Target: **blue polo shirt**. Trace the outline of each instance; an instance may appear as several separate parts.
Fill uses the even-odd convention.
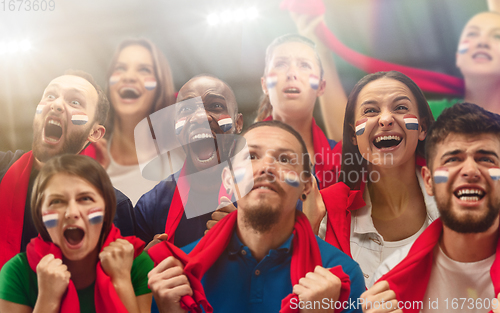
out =
[[[226,249],[215,263],[205,274],[201,280],[208,300],[216,312],[257,312],[261,313],[272,312],[279,312],[282,300],[291,293],[293,288],[290,276],[290,267],[292,252],[292,241],[293,235],[277,249],[270,250],[268,255],[259,262],[253,257],[249,249],[242,243],[234,231],[231,241]],[[357,308],[354,304],[362,293],[366,290],[363,275],[358,264],[341,251],[316,236],[320,250],[323,266],[327,269],[341,264],[343,271],[351,278],[351,286],[350,301],[353,305],[342,312],[361,312],[361,307]],[[195,242],[183,248],[184,252],[189,253],[198,242]],[[154,302],[152,312],[158,312]]]

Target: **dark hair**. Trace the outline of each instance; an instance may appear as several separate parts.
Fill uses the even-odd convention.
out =
[[[427,135],[425,147],[425,155],[428,167],[432,169],[432,162],[436,152],[436,146],[443,141],[452,133],[473,136],[481,134],[491,134],[495,135],[500,139],[500,115],[490,112],[475,104],[466,103],[458,103],[451,107],[444,110],[430,128]]]
[[[104,125],[108,115],[110,109],[110,105],[107,97],[100,86],[96,82],[92,76],[88,73],[84,71],[80,70],[76,70],[70,69],[65,72],[65,75],[68,75],[80,77],[88,81],[96,90],[98,95],[98,99],[95,112],[94,122],[96,122],[100,125]]]
[[[268,67],[270,63],[274,50],[276,47],[286,43],[292,42],[296,42],[305,44],[312,48],[315,52],[318,63],[320,70],[320,81],[323,77],[324,72],[321,60],[316,50],[316,46],[314,42],[307,38],[298,34],[288,34],[275,38],[267,48],[266,51],[265,64],[264,77],[267,72]],[[263,95],[261,102],[260,102],[255,122],[263,121],[266,118],[272,114],[272,106],[269,99],[269,95]]]
[[[342,181],[352,189],[359,189],[362,176],[357,174],[358,179],[355,181],[348,179],[348,173],[354,172],[361,173],[367,170],[368,163],[361,155],[357,146],[353,144],[352,139],[355,135],[355,109],[359,93],[368,84],[376,80],[384,78],[397,80],[405,85],[409,88],[416,100],[420,119],[419,123],[424,130],[428,130],[430,125],[435,121],[426,99],[419,87],[407,76],[397,71],[390,71],[388,72],[379,72],[366,75],[356,84],[349,95],[346,107],[343,130],[342,155],[341,176],[339,181]],[[424,157],[425,145],[425,141],[419,141],[416,150],[417,155]],[[350,160],[362,160],[361,165],[354,162],[345,163],[347,156],[351,156]]]
[[[310,157],[307,151],[306,145],[303,139],[299,133],[289,125],[282,122],[275,120],[271,121],[265,121],[257,122],[249,126],[242,134],[243,137],[247,133],[253,129],[260,127],[264,127],[266,126],[279,128],[284,130],[290,133],[297,138],[300,144],[302,149],[303,159],[303,169],[306,177],[311,177],[311,168]]]
[[[152,57],[155,77],[157,81],[157,87],[155,91],[155,96],[149,114],[153,113],[170,105],[175,103],[175,91],[170,66],[168,61],[162,52],[150,40],[143,38],[130,38],[122,41],[115,52],[106,76],[108,79],[106,83],[106,95],[110,97],[109,79],[113,73],[115,65],[122,50],[126,47],[136,45],[144,47],[150,52]],[[113,132],[115,113],[113,106],[111,104],[109,115],[106,124],[106,138],[109,138]]]
[[[116,198],[114,189],[108,175],[102,166],[96,161],[90,157],[81,155],[66,154],[64,155],[56,156],[47,161],[40,171],[34,183],[32,192],[31,203],[31,211],[35,227],[41,236],[43,240],[50,242],[52,241],[44,224],[42,218],[41,208],[44,200],[44,192],[51,179],[57,174],[62,173],[75,176],[83,179],[95,187],[103,198],[105,203],[105,208],[104,219],[99,241],[101,247],[110,231],[116,209]]]

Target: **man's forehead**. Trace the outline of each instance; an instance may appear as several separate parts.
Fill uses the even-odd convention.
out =
[[[225,96],[232,96],[232,93],[226,84],[216,78],[203,76],[195,78],[189,81],[181,88],[179,92],[179,96],[190,96],[189,94],[198,96],[202,96],[208,93],[217,93],[222,94]]]
[[[266,126],[262,126],[249,130],[243,137],[245,138],[249,148],[260,149],[272,149],[276,151],[288,151],[298,153],[302,153],[301,145],[298,139],[294,135],[287,131],[281,128],[277,127]]]
[[[70,75],[64,75],[56,78],[52,80],[46,88],[46,90],[52,88],[71,90],[78,91],[90,95],[97,97],[97,91],[91,83],[82,77]]]
[[[491,133],[473,134],[464,134],[450,133],[445,139],[445,140],[438,145],[438,151],[442,154],[446,153],[453,150],[459,150],[465,152],[475,152],[481,150],[491,150],[500,153],[500,135],[490,134]]]
[[[500,27],[500,14],[499,14],[495,12],[483,12],[477,14],[469,20],[464,28],[464,32],[465,31],[470,28],[488,26],[496,27]]]

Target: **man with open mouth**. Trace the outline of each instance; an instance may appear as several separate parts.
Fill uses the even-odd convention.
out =
[[[135,207],[137,236],[146,242],[166,239],[165,232],[168,236],[168,240],[180,248],[202,237],[207,228],[206,224],[211,218],[211,213],[217,208],[221,186],[221,165],[228,157],[233,135],[241,132],[243,121],[242,115],[238,111],[236,100],[233,92],[229,86],[218,78],[208,75],[200,75],[189,80],[179,91],[174,115],[175,133],[170,136],[176,136],[178,141],[182,146],[186,155],[186,161],[181,171],[172,175],[140,198]],[[201,208],[205,208],[202,214],[190,214],[189,208]]]
[[[364,312],[377,312],[373,305],[370,311],[370,305],[374,302],[385,302],[384,313],[390,306],[395,311],[405,305],[402,312],[457,312],[487,312],[491,310],[498,313],[500,306],[496,301],[500,291],[499,262],[496,258],[499,251],[500,171],[500,115],[489,112],[474,104],[462,103],[445,110],[431,128],[427,137],[426,148],[427,166],[423,167],[422,172],[428,194],[434,196],[441,216],[426,229],[415,242],[406,257],[395,267],[385,275],[360,298],[369,306],[364,308]],[[388,258],[400,258],[403,252],[398,251]],[[419,307],[408,307],[408,303],[419,304]]]
[[[12,152],[0,152],[0,209],[2,213],[3,226],[0,230],[1,237],[5,239],[0,242],[0,267],[17,253],[25,251],[26,247],[30,240],[38,235],[32,220],[30,210],[31,192],[34,181],[40,169],[51,157],[64,154],[79,154],[87,144],[100,140],[105,132],[104,124],[109,108],[109,103],[101,88],[97,85],[91,75],[81,71],[68,71],[65,75],[58,77],[51,81],[45,90],[41,100],[37,106],[33,126],[33,136],[32,151],[26,152],[19,150]],[[130,200],[123,194],[115,189],[117,200],[117,208],[114,222],[116,226],[120,228],[122,235],[134,235],[133,210]]]

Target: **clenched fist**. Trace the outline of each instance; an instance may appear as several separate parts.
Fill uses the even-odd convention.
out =
[[[113,282],[120,280],[130,280],[130,275],[133,262],[134,258],[134,248],[132,244],[128,241],[124,239],[118,239],[113,242],[111,242],[108,246],[104,247],[102,252],[98,255],[101,262],[102,267],[105,273],[110,277]]]

